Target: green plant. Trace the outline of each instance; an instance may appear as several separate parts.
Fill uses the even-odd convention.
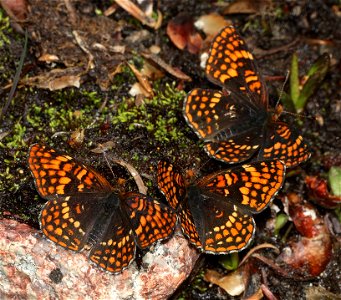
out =
[[[330,56],[326,53],[320,56],[313,64],[308,71],[307,74],[300,79],[299,73],[298,58],[296,53],[294,53],[291,64],[290,77],[290,95],[283,93],[282,100],[286,107],[291,109],[299,113],[303,110],[305,106],[307,101],[316,91],[325,77],[329,68],[330,62]]]

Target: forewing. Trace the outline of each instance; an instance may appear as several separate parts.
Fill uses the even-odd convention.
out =
[[[266,87],[257,69],[253,56],[248,49],[245,42],[236,31],[234,27],[230,26],[225,28],[213,39],[206,66],[206,73],[208,78],[213,82],[233,92],[241,91],[246,94],[250,101],[266,108],[268,103]]]
[[[135,256],[136,244],[134,238],[134,231],[124,219],[123,215],[117,212],[112,214],[111,220],[106,230],[101,238],[101,242],[96,243],[92,248],[89,255],[90,260],[92,261],[102,268],[113,273],[117,273],[128,267],[133,260]]]
[[[122,201],[129,218],[130,223],[134,231],[137,245],[142,249],[145,249],[157,241],[168,238],[173,233],[176,222],[176,215],[171,208],[147,196],[140,193],[135,193],[131,192],[122,196]]]
[[[177,209],[179,204],[184,198],[186,193],[186,189],[184,180],[182,175],[178,171],[174,169],[173,165],[168,162],[164,161],[160,161],[158,164],[157,178],[158,182],[158,186],[159,190],[163,193],[167,200],[169,204],[173,209]]]
[[[36,187],[41,197],[48,199],[54,199],[56,195],[64,195],[66,196],[81,193],[110,192],[112,188],[107,180],[93,169],[77,161],[71,157],[55,150],[44,145],[35,144],[29,149],[28,163],[35,182]]]
[[[258,125],[264,125],[267,115],[262,107],[258,107],[244,98],[237,94],[217,91],[218,90],[194,89],[188,95],[184,103],[184,116],[187,122],[201,139],[205,141],[220,140],[225,140],[230,137],[241,134],[245,131]]]
[[[249,211],[253,213],[258,213],[265,209],[278,192],[283,185],[285,174],[285,164],[278,160],[271,160],[269,161],[260,161],[247,164],[227,170],[214,173],[203,178],[198,184],[205,192],[222,196],[228,203],[232,203],[241,209]]]
[[[288,124],[281,122],[277,122],[269,124],[273,127],[269,127],[265,138],[264,143],[258,155],[258,159],[277,159],[281,160],[285,163],[287,167],[294,167],[301,163],[305,161],[309,158],[311,154],[309,148],[307,144],[297,130],[296,131],[293,127],[289,127]]]
[[[40,224],[42,231],[46,237],[63,247],[73,250],[78,251],[82,249],[86,243],[90,232],[92,229],[96,220],[96,215],[101,214],[102,212],[104,198],[107,197],[107,194],[99,194],[95,195],[91,194],[78,194],[80,195],[64,196],[56,196],[45,204],[40,214]]]
[[[180,215],[182,223],[182,227],[185,234],[194,245],[203,252],[215,254],[224,254],[236,251],[240,251],[249,245],[254,235],[255,229],[254,221],[248,212],[242,210],[231,203],[225,201],[222,196],[212,194],[208,195],[201,187],[192,186],[188,196],[187,207]]]

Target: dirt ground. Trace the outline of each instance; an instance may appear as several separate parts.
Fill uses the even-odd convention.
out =
[[[208,157],[196,135],[188,126],[182,115],[182,104],[187,92],[194,88],[216,88],[206,77],[200,65],[200,54],[209,49],[209,40],[203,31],[192,26],[202,16],[214,13],[219,14],[228,24],[234,24],[255,56],[260,70],[267,80],[271,108],[276,104],[288,71],[291,67],[293,54],[297,54],[301,85],[310,67],[324,52],[330,55],[330,66],[323,82],[316,81],[313,94],[309,97],[300,115],[283,113],[281,118],[301,131],[311,147],[311,159],[300,166],[288,171],[286,182],[274,203],[278,210],[270,209],[256,216],[257,232],[252,247],[268,242],[279,248],[279,253],[306,238],[297,226],[294,214],[288,213],[286,199],[294,196],[303,199],[297,209],[307,206],[319,216],[320,224],[328,229],[320,242],[327,236],[332,248],[323,254],[325,266],[318,275],[301,265],[279,263],[275,251],[261,250],[262,254],[278,267],[254,257],[250,258],[243,271],[248,273],[248,286],[245,292],[246,298],[254,294],[262,283],[277,299],[332,299],[341,294],[340,201],[331,207],[316,203],[316,189],[307,187],[307,178],[313,176],[321,180],[327,179],[330,167],[341,167],[341,51],[341,9],[339,1],[235,1],[237,8],[230,5],[232,1],[144,1],[153,4],[153,15],[143,24],[124,9],[113,4],[114,12],[108,16],[104,15],[110,5],[105,1],[80,1],[71,1],[72,9],[66,7],[67,0],[47,5],[37,1],[31,1],[23,19],[10,22],[4,9],[0,9],[0,94],[4,115],[0,122],[0,209],[0,218],[13,218],[39,228],[38,216],[44,200],[37,195],[26,159],[29,146],[34,143],[44,143],[62,150],[99,170],[120,190],[137,190],[131,175],[122,167],[112,163],[114,178],[102,153],[91,152],[99,144],[110,145],[105,153],[125,161],[134,166],[142,176],[150,195],[163,199],[156,186],[156,167],[159,160],[164,158],[177,163],[184,171],[191,170],[199,177],[227,166]],[[203,279],[209,269],[226,275],[230,272],[222,265],[220,256],[203,255],[192,275],[173,296],[173,299],[240,299],[229,295],[222,288]],[[167,34],[167,26],[173,22],[190,27],[202,37],[202,44],[188,45],[183,49],[177,48]],[[28,48],[16,92],[5,112],[4,109],[23,49],[25,29],[28,33]],[[291,216],[276,236],[272,227],[280,213]],[[132,85],[143,82],[141,72],[149,82],[136,97],[131,91]],[[155,25],[158,9],[162,19],[160,26]],[[290,94],[290,79],[283,88],[285,93]],[[289,104],[283,103],[286,111],[295,112]],[[249,250],[245,250],[239,256],[240,261]],[[266,298],[273,299],[269,293]]]

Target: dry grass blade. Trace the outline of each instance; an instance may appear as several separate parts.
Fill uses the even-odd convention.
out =
[[[144,184],[144,183],[140,175],[136,169],[131,165],[128,163],[124,161],[119,159],[111,158],[111,160],[115,163],[120,165],[127,169],[128,171],[134,179],[138,188],[139,192],[143,194],[146,194],[148,189],[147,188]]]
[[[168,64],[158,56],[152,53],[149,53],[145,51],[144,51],[140,54],[147,59],[148,59],[155,63],[161,67],[170,74],[179,79],[186,81],[192,81],[191,77],[190,77],[181,71],[174,68]]]
[[[114,0],[117,4],[131,15],[137,19],[143,24],[155,29],[157,29],[159,25],[160,26],[159,21],[156,21],[149,17],[137,6],[132,2],[129,0]],[[160,14],[158,11],[158,19],[160,18]]]
[[[273,245],[268,243],[263,243],[253,248],[248,252],[240,263],[239,266],[240,266],[245,263],[245,261],[257,251],[261,249],[269,248],[274,249],[279,255],[279,249]]]
[[[153,91],[151,86],[147,78],[142,74],[141,73],[134,65],[128,63],[128,65],[133,72],[141,86],[144,88],[149,95],[149,96],[153,96]]]

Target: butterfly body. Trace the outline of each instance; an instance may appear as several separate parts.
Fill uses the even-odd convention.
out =
[[[204,177],[187,187],[181,175],[171,163],[160,161],[158,167],[158,185],[168,202],[178,213],[183,233],[196,248],[206,253],[217,254],[222,254],[240,251],[249,245],[255,233],[255,223],[251,214],[262,212],[271,201],[283,184],[285,172],[285,164],[280,161],[268,161],[256,162],[236,167],[230,170],[219,171]]]
[[[104,177],[92,168],[81,163],[69,156],[43,145],[35,144],[29,149],[28,163],[33,176],[36,187],[40,196],[48,200],[40,212],[40,226],[45,236],[62,247],[77,251],[84,249],[90,250],[89,255],[90,260],[109,272],[117,273],[129,266],[135,256],[136,247],[145,249],[157,241],[169,237],[173,231],[176,221],[176,217],[172,210],[163,204],[143,194],[132,192],[117,194],[114,189]]]
[[[212,157],[226,163],[239,163],[248,160],[258,153],[257,159],[280,159],[289,167],[293,167],[306,160],[310,157],[308,146],[295,128],[283,122],[277,121],[278,116],[268,108],[268,95],[265,83],[258,70],[253,58],[244,41],[238,34],[234,28],[230,26],[223,29],[213,40],[205,70],[209,80],[222,87],[222,91],[209,89],[195,89],[190,92],[184,102],[183,108],[184,116],[187,122],[201,140],[205,141],[205,151]]]

